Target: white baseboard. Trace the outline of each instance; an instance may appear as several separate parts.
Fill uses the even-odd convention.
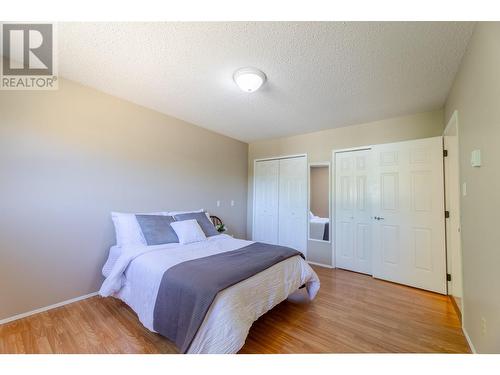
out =
[[[473,354],[477,354],[477,352],[465,328],[465,327],[462,326],[462,330],[466,339]]]
[[[322,267],[327,268],[333,269],[334,268],[333,266],[321,263],[309,261],[306,261],[310,264]]]
[[[40,308],[27,312],[23,313],[7,318],[0,320],[0,325],[14,321],[20,319],[39,313],[43,312],[59,307],[79,301],[95,296],[99,293],[95,292],[85,295],[81,296],[71,299],[64,301],[48,306]]]

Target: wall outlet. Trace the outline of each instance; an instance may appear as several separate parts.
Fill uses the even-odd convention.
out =
[[[467,194],[467,186],[466,182],[463,182],[462,187],[462,192],[463,196],[466,196]]]
[[[219,207],[220,207],[221,203],[221,201],[219,200],[216,201],[216,206]]]
[[[233,207],[235,205],[235,201],[233,200],[231,200],[230,205]]]
[[[481,317],[481,333],[482,335],[486,335],[487,330],[486,319],[483,317]]]

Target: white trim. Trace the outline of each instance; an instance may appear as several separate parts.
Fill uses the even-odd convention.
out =
[[[457,156],[456,160],[458,164],[457,169],[458,176],[457,177],[459,183],[458,192],[459,193],[456,210],[458,214],[460,231],[458,236],[459,248],[461,260],[461,286],[462,296],[460,296],[460,309],[462,317],[462,321],[464,321],[465,310],[463,294],[464,294],[463,249],[462,244],[463,244],[461,227],[462,228],[461,212],[462,194],[462,183],[460,163],[460,139],[459,118],[459,114],[457,110],[454,110],[443,132],[443,149],[444,145],[445,136],[456,136],[457,142]],[[447,262],[448,267],[448,245],[446,248]],[[449,293],[450,288],[448,288],[448,294],[452,296],[453,288],[451,293]],[[445,180],[445,194],[447,188]],[[447,286],[451,285],[451,282],[447,282]],[[448,242],[448,235],[446,239]]]
[[[320,167],[324,166],[322,167],[330,166],[330,162],[329,161],[326,161],[322,162],[309,162],[309,166],[316,167]]]
[[[332,241],[327,241],[323,240],[313,239],[309,238],[308,241],[314,242],[329,243]]]
[[[448,136],[458,136],[458,111],[454,110],[443,132],[443,136],[447,135]],[[455,134],[452,133],[456,132],[455,133]],[[455,129],[452,128],[454,127]]]
[[[293,158],[306,157],[307,157],[308,154],[306,153],[302,153],[304,154],[298,154],[284,155],[271,157],[261,158],[254,159],[254,163],[260,161],[276,160]]]
[[[338,153],[347,152],[358,151],[369,150],[373,148],[373,145],[369,145],[365,146],[355,147],[350,148],[338,149],[332,149],[333,153]]]
[[[321,263],[309,261],[307,261],[307,263],[318,266],[331,269],[335,268],[333,266]]]
[[[477,354],[477,352],[473,344],[471,339],[466,330],[465,327],[462,326],[462,330],[465,337],[471,350],[473,354]]]
[[[81,296],[51,305],[33,310],[28,312],[23,313],[7,318],[0,320],[0,325],[8,323],[17,320],[36,314],[43,312],[63,306],[69,304],[83,300],[98,295],[98,292],[94,292],[86,295]]]

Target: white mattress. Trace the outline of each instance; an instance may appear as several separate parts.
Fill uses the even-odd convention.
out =
[[[295,256],[279,263],[268,269],[219,293],[214,301],[189,349],[189,353],[236,353],[243,345],[253,322],[283,300],[305,283],[310,299],[315,298],[320,285],[317,275],[301,257]],[[112,295],[121,299],[134,310],[145,327],[153,331],[153,314],[156,297],[163,274],[168,268],[185,261],[241,248],[253,242],[236,239],[226,235],[218,235],[209,238],[205,241],[186,245],[175,244],[135,247],[120,249],[120,255],[116,257],[117,252],[116,247],[109,255],[117,260],[113,263],[111,259],[105,265],[107,277],[99,291],[102,296]]]

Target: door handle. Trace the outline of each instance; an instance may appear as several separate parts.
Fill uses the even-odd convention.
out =
[[[377,216],[373,217],[375,220],[385,220],[385,218]]]

